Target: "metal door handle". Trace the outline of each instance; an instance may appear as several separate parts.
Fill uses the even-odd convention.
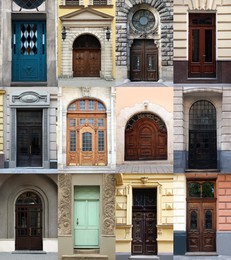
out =
[[[31,146],[31,144],[29,149],[30,151],[29,151],[31,155]]]
[[[78,217],[77,220],[76,224],[78,225],[79,224]]]
[[[29,236],[31,236],[31,226],[29,229]]]

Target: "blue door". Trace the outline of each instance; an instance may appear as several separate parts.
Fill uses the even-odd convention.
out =
[[[29,82],[40,81],[46,81],[46,27],[45,22],[41,21],[13,21],[13,34],[12,43],[13,47],[12,52],[12,81],[25,81]]]

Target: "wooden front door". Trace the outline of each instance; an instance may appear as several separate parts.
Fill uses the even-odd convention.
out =
[[[12,54],[12,81],[46,81],[47,78],[46,73],[46,26],[45,22],[39,21],[13,21]]]
[[[16,203],[16,219],[15,231],[16,237],[15,246],[16,250],[43,250],[42,243],[42,206],[40,198],[35,194],[31,192],[26,192],[19,197]]]
[[[164,124],[160,124],[160,119],[154,115],[148,113],[144,113],[135,116],[129,121],[126,127],[125,134],[125,160],[162,160],[167,159],[167,132]]]
[[[17,167],[26,167],[30,166],[33,167],[37,167],[42,166],[42,111],[40,110],[35,111],[31,110],[18,110],[17,113]]]
[[[187,207],[187,230],[188,252],[212,252],[216,251],[216,202],[201,201],[203,202],[188,202]]]
[[[133,224],[132,233],[132,254],[137,255],[137,254],[142,255],[153,255],[157,254],[157,230],[156,226],[157,222],[156,217],[156,189],[133,189],[133,197],[132,220],[132,226]]]
[[[130,61],[131,67],[130,65],[131,80],[134,81],[157,81],[158,79],[158,50],[154,44],[153,40],[134,40],[133,44],[131,48],[130,59],[131,57]]]
[[[74,202],[74,248],[99,248],[99,187],[94,186],[90,186],[86,187],[80,186],[82,187],[75,187]]]
[[[91,35],[82,35],[76,39],[73,45],[73,76],[76,77],[98,77],[100,76],[101,64],[101,55],[100,44],[97,38]]]
[[[215,14],[190,14],[189,42],[189,77],[215,77],[216,73],[215,40]]]

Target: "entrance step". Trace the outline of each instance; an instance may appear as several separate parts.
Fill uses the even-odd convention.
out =
[[[141,255],[137,255],[135,256],[131,256],[127,259],[132,260],[134,259],[135,260],[157,260],[161,259],[157,256],[149,256]]]
[[[108,256],[104,255],[94,254],[77,254],[73,255],[66,255],[62,256],[62,260],[108,260]]]

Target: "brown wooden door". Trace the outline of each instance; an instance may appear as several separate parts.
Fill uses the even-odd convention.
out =
[[[209,201],[204,199],[202,202],[195,200],[192,202],[188,202],[187,207],[187,243],[189,252],[212,252],[216,251],[216,204],[213,200]]]
[[[17,199],[15,211],[15,222],[16,220],[15,228],[15,232],[16,236],[15,245],[16,250],[42,250],[42,206],[40,198],[35,194],[31,192],[25,192]]]
[[[133,189],[133,200],[132,219],[132,223],[133,227],[132,232],[132,254],[151,255],[157,254],[157,243],[156,241],[157,237],[157,233],[156,222],[157,224],[156,215],[156,189]]]
[[[26,166],[37,167],[42,166],[42,111],[22,111],[18,110],[17,113],[17,166],[20,167],[28,167]]]
[[[154,121],[149,118],[143,118],[136,121],[132,128],[127,128],[125,132],[125,160],[162,160],[167,159],[167,132],[161,131],[158,126]]]
[[[130,71],[131,75],[131,80],[134,81],[157,81],[158,79],[158,50],[155,46],[153,40],[134,40],[134,42],[131,48],[131,57],[130,61],[131,65]]]
[[[215,60],[216,62],[215,51],[215,14],[190,14],[190,18],[189,41],[189,77],[216,77],[216,67]]]
[[[76,77],[99,77],[100,75],[101,60],[100,59],[100,50],[96,49],[96,50],[92,49],[84,50],[78,49],[80,50],[73,50],[73,76]]]

